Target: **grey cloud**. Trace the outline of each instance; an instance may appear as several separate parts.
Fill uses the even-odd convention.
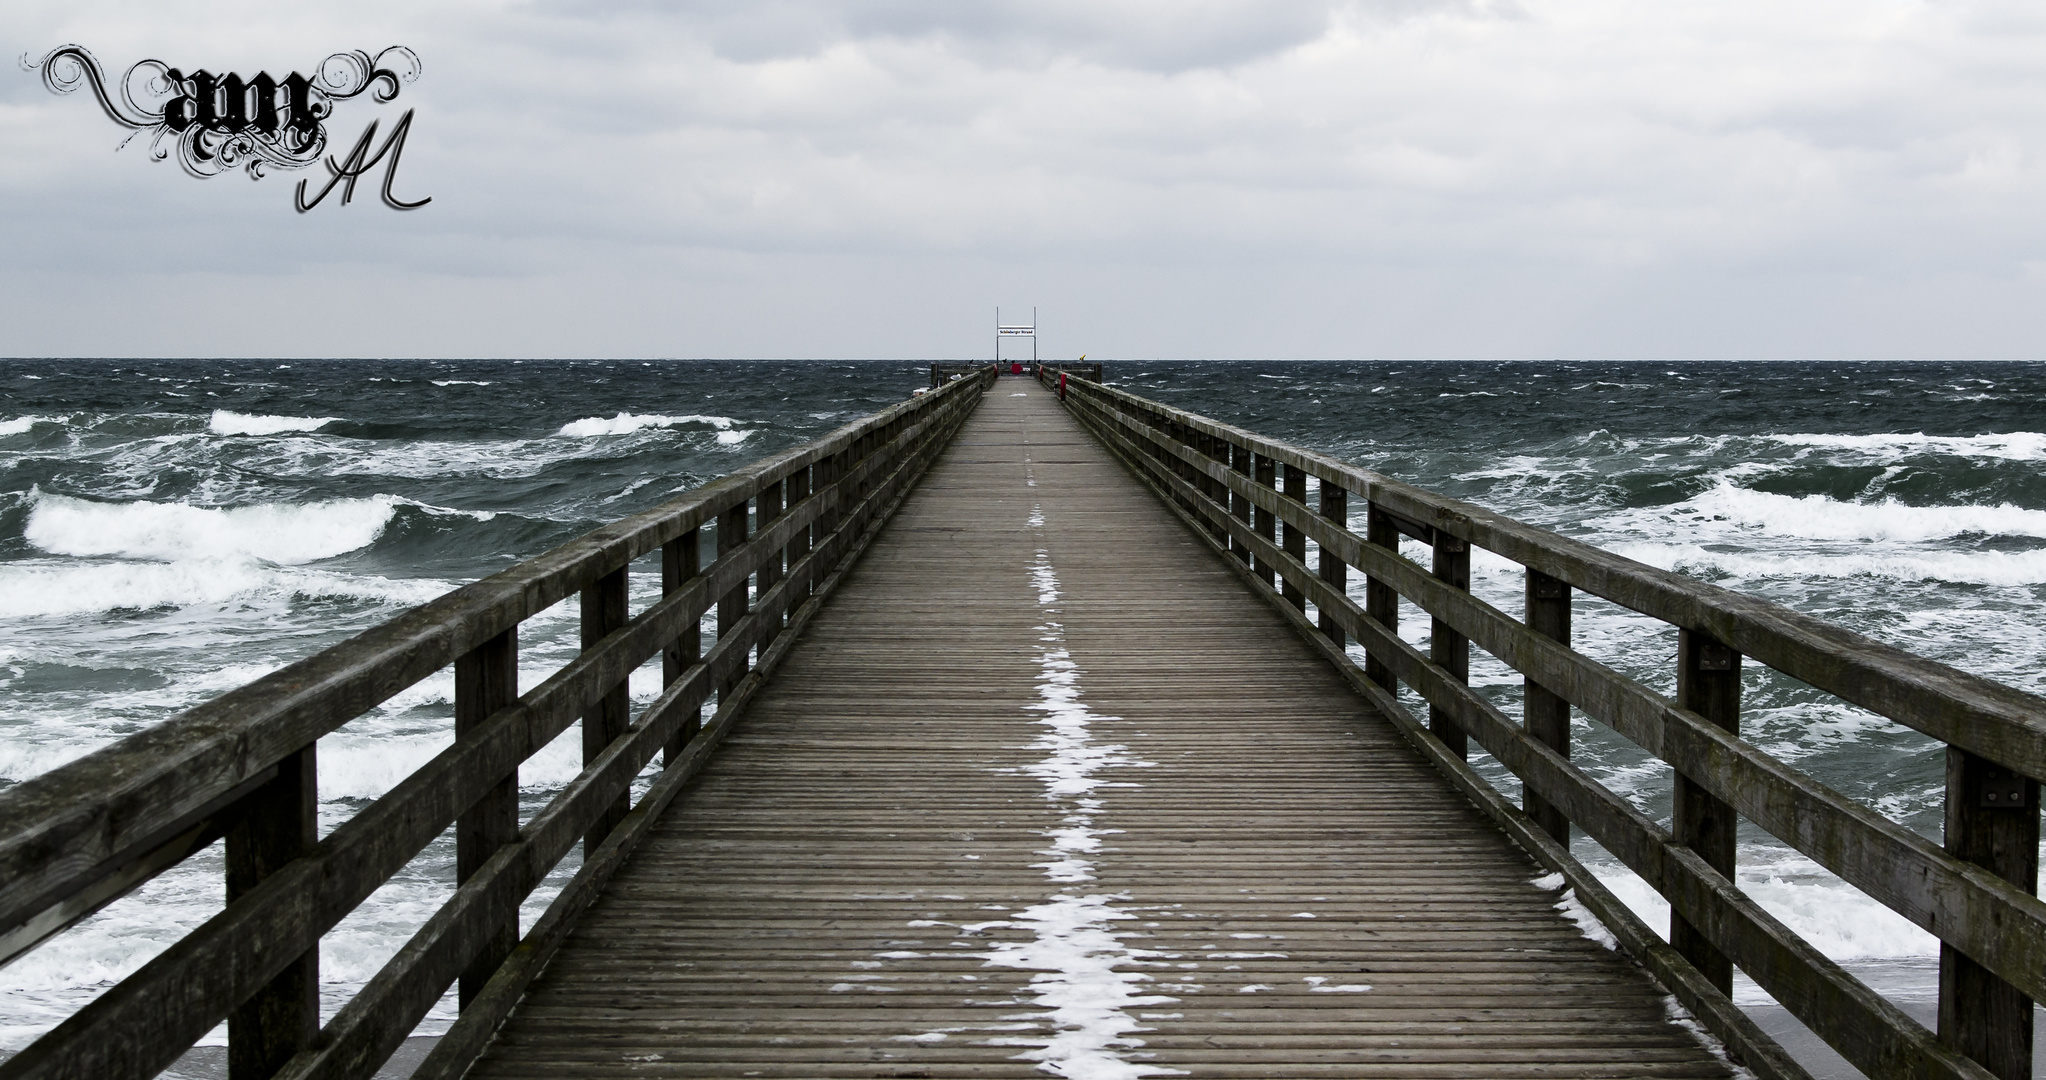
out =
[[[841,42],[880,39],[945,41],[991,64],[1041,67],[1062,60],[1161,72],[1230,67],[1316,40],[1328,29],[1335,7],[1324,0],[1145,0],[1120,4],[1066,0],[999,0],[969,4],[912,0],[855,0],[836,4],[825,0],[708,0],[657,8],[695,26],[717,55],[742,63],[809,56]],[[627,0],[593,5],[561,0],[542,9],[561,16],[599,19],[625,11],[656,10],[649,4]]]
[[[1999,351],[2046,342],[2031,294],[2046,239],[2046,94],[2029,65],[2046,27],[2015,0],[1876,11],[1851,0],[1661,6],[1614,0],[1379,4],[935,3],[409,3],[384,0],[286,25],[174,0],[157,16],[83,0],[15,31],[35,48],[82,39],[113,65],[155,54],[289,64],[339,48],[405,42],[423,55],[427,74],[393,106],[345,105],[334,135],[347,144],[370,118],[418,108],[399,193],[436,202],[405,216],[377,206],[372,176],[351,207],[290,214],[292,176],[195,182],[113,146],[121,134],[83,100],[50,98],[29,74],[0,82],[0,244],[0,352],[238,352],[297,349],[291,318],[321,311],[327,350],[401,353],[943,354],[976,348],[986,303],[1043,302],[1048,319],[1112,352],[1259,355],[1545,355]]]

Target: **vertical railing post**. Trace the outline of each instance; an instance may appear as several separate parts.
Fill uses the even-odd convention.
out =
[[[455,730],[458,741],[481,726],[491,715],[517,702],[517,627],[513,627],[455,659]],[[519,827],[519,793],[516,767],[456,820],[457,884],[468,881],[500,848],[516,839]],[[490,933],[459,979],[458,1004],[465,1009],[516,946],[519,936],[518,912],[514,909]]]
[[[1696,713],[1728,732],[1739,733],[1741,654],[1705,633],[1680,628],[1678,647],[1677,706]],[[1673,833],[1676,841],[1700,854],[1707,863],[1731,881],[1734,876],[1737,816],[1732,808],[1680,773],[1675,778],[1673,805]],[[1670,943],[1722,993],[1731,993],[1732,967],[1730,960],[1679,914],[1671,912]]]
[[[243,800],[239,818],[226,837],[226,899],[232,903],[292,860],[312,853],[317,842],[316,742],[286,756],[278,763],[278,775]],[[229,1080],[255,1080],[271,1076],[298,1052],[312,1044],[319,1027],[318,946],[296,958],[270,982],[231,1012],[229,1019]]]
[[[1394,586],[1366,574],[1366,613],[1390,634],[1397,636],[1399,619],[1398,602],[1399,596]],[[1399,533],[1391,518],[1374,504],[1367,507],[1367,543],[1382,549],[1392,557],[1399,558]],[[1367,649],[1366,674],[1368,679],[1389,692],[1397,694],[1398,686],[1393,670],[1382,655]]]
[[[741,499],[719,516],[716,533],[716,556],[720,562],[732,556],[746,542],[749,522],[749,500]],[[717,632],[719,645],[723,645],[728,636],[736,633],[749,608],[749,575],[739,579],[732,589],[719,598],[717,605]],[[723,706],[749,666],[744,651],[736,654],[736,665],[718,681],[719,707]]]
[[[811,493],[812,467],[803,467],[792,471],[786,482],[786,498],[788,506],[792,508],[808,499]],[[812,549],[812,532],[815,522],[813,518],[813,524],[796,530],[786,550],[787,563],[792,568],[808,556]],[[791,583],[789,605],[790,611],[809,600],[815,577],[814,568],[799,579]]]
[[[693,529],[662,546],[662,591],[665,596],[679,591],[701,575],[701,529]],[[663,651],[663,685],[671,686],[699,661],[701,654],[701,616],[690,620],[685,628]],[[674,764],[700,727],[700,704],[696,715],[679,726],[663,745],[663,766]]]
[[[1144,446],[1163,470],[1177,476],[1177,465],[1165,446],[1158,441],[1147,439]],[[1160,435],[1170,438],[1172,430],[1169,424],[1160,413],[1152,409],[1137,407],[1138,414],[1144,422]]]
[[[840,509],[836,524],[856,533],[855,510],[862,502],[866,489],[866,480],[854,480],[854,472],[865,457],[871,442],[871,432],[863,432],[850,440],[846,449],[841,456],[841,470],[839,474],[842,485]]]
[[[1319,510],[1322,517],[1343,528],[1348,526],[1348,491],[1323,477],[1319,483]],[[1346,592],[1348,567],[1337,554],[1326,546],[1320,546],[1319,551],[1319,577],[1340,595]],[[1346,643],[1346,634],[1331,611],[1324,609],[1319,611],[1319,625],[1323,634],[1340,650]]]
[[[2037,894],[2040,827],[2040,784],[2032,779],[1950,745],[1946,759],[1945,851],[1957,858],[1979,865],[2027,892]],[[1943,941],[1940,956],[1938,1031],[1942,1040],[2004,1080],[2027,1080],[2033,1075],[2034,1003],[2024,993]]]
[[[756,503],[757,531],[765,533],[785,510],[783,481],[778,480],[765,486],[759,494]],[[757,574],[758,593],[763,595],[781,579],[785,566],[786,545],[768,553]],[[763,647],[779,634],[785,609],[762,613],[765,620],[760,638]]]
[[[1434,531],[1432,550],[1432,571],[1435,578],[1456,589],[1468,592],[1470,581],[1470,557],[1467,542],[1437,527]],[[1467,638],[1438,616],[1431,620],[1430,660],[1460,682],[1468,683],[1469,647]],[[1468,736],[1447,712],[1430,704],[1430,731],[1459,757],[1468,758]]]
[[[1246,479],[1250,478],[1252,471],[1252,453],[1249,448],[1230,442],[1228,445],[1232,470]],[[1233,517],[1249,526],[1252,520],[1252,503],[1247,496],[1229,492],[1228,501]],[[1231,544],[1238,559],[1247,566],[1252,563],[1252,553],[1248,544],[1232,537]]]
[[[1526,572],[1524,611],[1524,622],[1533,632],[1568,646],[1571,634],[1571,605],[1569,585],[1530,567]],[[1524,726],[1531,737],[1567,758],[1570,754],[1570,703],[1529,678],[1523,678]],[[1567,848],[1571,825],[1561,810],[1524,787],[1523,809],[1552,838]]]
[[[1227,441],[1217,436],[1203,433],[1204,453],[1226,468],[1232,467],[1231,449]],[[1205,477],[1210,497],[1219,504],[1221,514],[1226,518],[1234,515],[1234,507],[1226,481]],[[1217,538],[1223,543],[1225,550],[1231,548],[1226,521],[1216,521]]]
[[[1167,423],[1166,428],[1174,442],[1183,446],[1191,446],[1188,429],[1175,419]],[[1182,481],[1193,482],[1192,466],[1183,459],[1175,455],[1169,462],[1174,472]],[[1177,501],[1190,513],[1197,513],[1197,506],[1189,496],[1176,495]]]
[[[1290,464],[1285,467],[1282,493],[1285,498],[1298,505],[1298,509],[1304,512],[1306,508],[1306,473]],[[1304,567],[1306,563],[1306,536],[1303,530],[1289,522],[1282,522],[1282,548],[1285,553]],[[1287,580],[1282,587],[1283,598],[1297,609],[1304,611],[1306,605],[1304,589]]]
[[[817,579],[831,571],[836,550],[827,546],[839,519],[839,502],[843,494],[836,486],[841,475],[842,451],[821,456],[812,467],[812,494],[821,500],[819,511],[812,524],[813,550],[819,554],[819,564],[812,576],[812,588]]]
[[[1253,512],[1255,531],[1260,538],[1277,546],[1276,518],[1272,511],[1258,506]],[[1263,455],[1255,455],[1253,469],[1255,482],[1268,489],[1277,489],[1275,461]],[[1275,568],[1264,558],[1254,558],[1253,567],[1270,587],[1275,583]]]
[[[628,567],[621,566],[584,587],[580,593],[581,645],[586,651],[628,622]],[[623,679],[608,691],[582,717],[583,762],[587,766],[615,740],[626,733],[630,723],[629,681]],[[630,792],[621,792],[617,799],[600,814],[585,833],[584,854],[589,856],[630,809]]]
[[[1228,516],[1232,511],[1227,484],[1210,476],[1204,468],[1200,475],[1202,486],[1211,500],[1219,505],[1220,513]],[[1225,466],[1229,465],[1227,443],[1218,436],[1202,433],[1199,436],[1201,452],[1211,459]],[[1229,545],[1229,534],[1225,522],[1203,515],[1203,520],[1207,521],[1210,534],[1227,549]]]

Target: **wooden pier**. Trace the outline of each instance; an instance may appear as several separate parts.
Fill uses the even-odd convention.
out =
[[[1800,617],[1082,378],[1000,379],[981,369],[897,407],[460,591],[152,731],[0,794],[0,960],[23,952],[216,837],[228,838],[230,902],[223,913],[0,1068],[7,1077],[148,1077],[226,1017],[234,1078],[370,1076],[449,985],[461,984],[462,1013],[419,1077],[1701,1077],[1805,1074],[1726,997],[1738,965],[1870,1076],[2030,1076],[2031,998],[2046,987],[2046,910],[2036,898],[2037,779],[2046,769],[2046,702]],[[1953,744],[1946,847],[1910,833],[1738,739],[1739,672],[1748,656]],[[1765,827],[1948,942],[1940,1031],[1927,1031],[1775,921],[1730,881],[1737,818]],[[457,669],[456,746],[322,840],[309,830],[317,736],[449,663]],[[324,1026],[313,1001],[318,937],[450,823],[457,823],[461,887],[389,966]],[[1678,698],[1668,701],[1568,648],[1573,587],[1679,626]],[[1659,825],[1568,763],[1570,705],[1641,743],[1679,771],[1677,820]],[[514,686],[518,622],[574,594],[583,608],[584,654],[538,687]],[[1678,917],[1669,942],[1638,922],[1566,850],[1572,827],[1586,831],[1670,898]],[[580,717],[588,768],[545,809],[521,823],[511,770]],[[1474,544],[1528,565],[1528,611],[1513,619],[1465,592]],[[1526,715],[1512,720],[1462,683],[1473,643],[1528,674]],[[538,923],[520,933],[516,905],[579,840],[585,863]],[[1522,776],[1528,803],[1512,806],[1463,762],[1473,743]],[[625,574],[658,557],[664,596],[644,611],[627,611]],[[662,663],[668,689],[634,713],[623,678],[642,662]],[[1395,636],[1402,601],[1436,621],[1424,651]],[[629,782],[658,753],[666,766],[636,803]],[[1399,555],[1401,535],[1429,544],[1432,567]]]
[[[1726,1076],[1726,1069],[1669,1019],[1660,993],[1635,966],[1584,938],[1532,881],[1544,872],[1449,787],[1210,552],[1094,443],[1048,392],[1016,380],[985,400],[690,790],[680,797],[530,991],[471,1076],[1034,1076],[1047,1051],[1216,1076]],[[1047,674],[1066,674],[1081,719],[1059,734],[1046,718]],[[1088,796],[1049,793],[1075,762],[1101,762]],[[1060,935],[1106,950],[1087,960],[1060,953]],[[1083,819],[1088,842],[1066,852],[1054,840]],[[1093,1027],[1059,1045],[1058,1022],[1072,1017]],[[1074,858],[1090,865],[1059,880],[1045,868]],[[1098,1013],[1064,1004],[1080,996],[1102,1003]]]

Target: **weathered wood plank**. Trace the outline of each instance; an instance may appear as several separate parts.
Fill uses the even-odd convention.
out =
[[[1946,760],[1945,848],[1948,853],[1979,866],[2029,892],[2037,890],[2040,831],[2040,784],[1951,746]],[[1943,943],[1940,952],[1938,1029],[1942,1038],[2004,1080],[2028,1080],[2033,1074],[2034,998],[1949,944]]]
[[[248,797],[237,822],[226,836],[226,892],[229,903],[255,891],[292,861],[312,852],[318,840],[317,746],[309,746],[279,762],[276,778]],[[273,977],[234,1008],[229,1017],[229,1080],[262,1080],[312,1041],[319,1024],[319,953],[316,945],[289,959]]]
[[[1530,568],[1525,576],[1524,621],[1531,631],[1569,648],[1572,610],[1569,585]],[[1531,736],[1567,759],[1570,755],[1570,703],[1531,677],[1523,678],[1523,723]],[[1523,789],[1523,809],[1551,837],[1567,848],[1570,835],[1569,819],[1534,792]]]
[[[514,628],[456,660],[455,673],[455,727],[458,740],[479,728],[489,717],[518,700],[517,633]],[[518,781],[516,768],[459,818],[456,825],[457,884],[469,881],[499,849],[516,840],[519,827]],[[494,931],[459,979],[458,1003],[465,1008],[517,943],[519,928],[515,914]]]
[[[1705,634],[1680,629],[1677,656],[1677,705],[1732,734],[1739,734],[1741,686],[1739,654]],[[1675,778],[1671,832],[1675,841],[1695,851],[1725,879],[1733,880],[1738,818],[1732,807],[1680,771]],[[1672,913],[1670,943],[1723,993],[1732,993],[1732,964],[1725,954],[1714,947],[1682,914]]]

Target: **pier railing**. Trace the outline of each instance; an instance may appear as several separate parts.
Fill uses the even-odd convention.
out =
[[[1086,379],[1099,384],[1102,380],[1103,365],[1099,363],[1081,363],[1043,362],[1038,365],[1034,374],[1048,385],[1055,386],[1059,375],[1064,374],[1073,379]]]
[[[1774,604],[1664,571],[1332,458],[1090,381],[1069,382],[1066,406],[1314,639],[1332,662],[1470,797],[1551,870],[1563,873],[1580,898],[1648,969],[1761,1076],[1805,1074],[1728,999],[1736,966],[1869,1077],[2030,1077],[2034,1000],[2046,993],[2046,906],[2036,897],[2040,778],[2046,778],[2046,700],[1891,647]],[[1940,846],[1739,738],[1742,660],[1746,657],[1947,744],[1945,846]],[[1926,1029],[1766,911],[1734,883],[1735,828],[1744,817],[1941,940],[1938,1034]],[[1571,590],[1595,595],[1678,628],[1674,700],[1570,648]],[[1674,768],[1674,820],[1668,829],[1570,762],[1569,721],[1573,705]],[[1673,909],[1667,944],[1568,853],[1573,824],[1657,889]],[[1525,567],[1525,606],[1518,619],[1469,593],[1470,548],[1481,547]],[[1524,675],[1524,714],[1517,722],[1466,683],[1472,643]],[[1465,763],[1471,739],[1521,779],[1524,805],[1517,808]],[[1426,651],[1399,638],[1402,600],[1432,619]],[[1396,696],[1404,683],[1428,705],[1425,723],[1407,712]],[[1427,568],[1399,554],[1402,535],[1430,547]],[[1365,575],[1362,604],[1347,589],[1351,568]],[[1360,665],[1345,650],[1354,641],[1366,655]]]
[[[141,733],[0,793],[0,962],[18,956],[224,836],[227,900],[223,910],[3,1064],[0,1078],[152,1077],[225,1019],[231,1077],[370,1077],[451,986],[459,982],[460,1017],[416,1075],[458,1077],[659,811],[673,799],[902,497],[979,402],[994,370],[988,368],[762,461],[470,585]],[[456,681],[453,745],[322,838],[316,833],[318,739],[451,664]],[[319,1025],[319,939],[453,824],[459,881],[452,896],[329,1023]],[[519,624],[571,596],[579,597],[583,651],[538,686],[517,685]],[[581,718],[584,770],[527,821],[519,822],[517,767]],[[580,839],[582,868],[522,938],[519,905]],[[637,614],[628,610],[628,573],[637,559],[660,554],[661,598]],[[633,716],[626,679],[658,654],[665,689]],[[635,804],[630,786],[657,753],[664,767]],[[715,611],[714,643],[702,649],[701,618]]]

